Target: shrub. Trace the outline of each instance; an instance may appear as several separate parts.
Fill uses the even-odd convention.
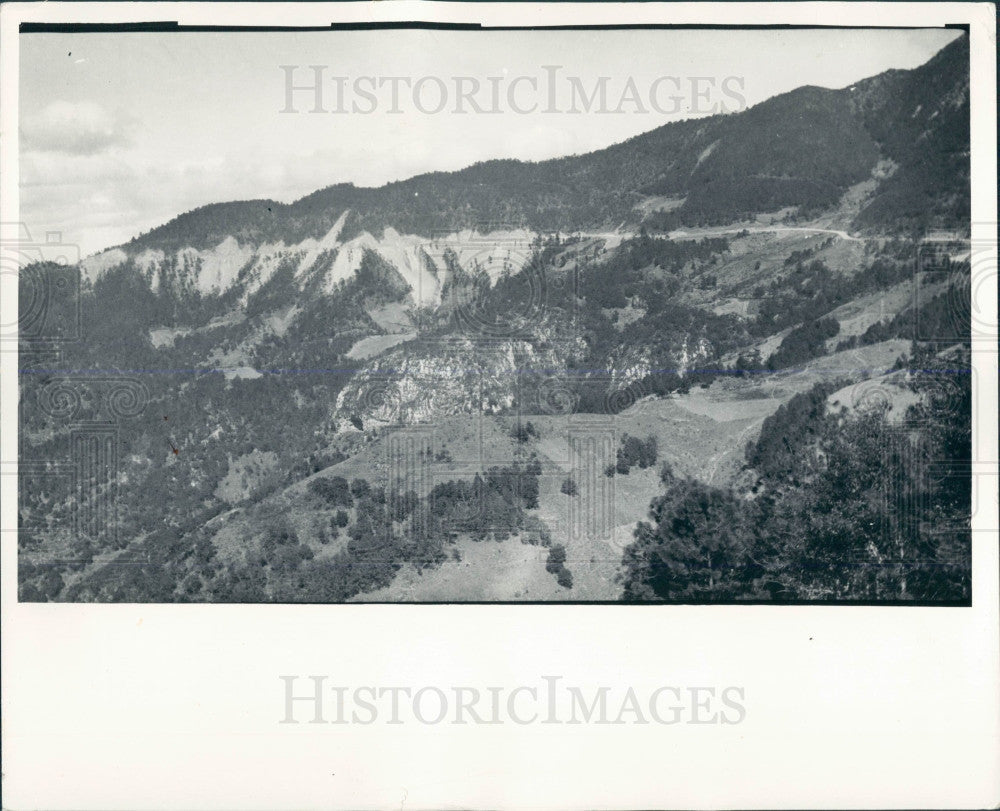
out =
[[[558,572],[564,565],[566,558],[566,551],[564,545],[560,544],[556,544],[550,548],[546,563],[546,570],[552,573]]]
[[[535,427],[530,420],[525,423],[515,423],[511,429],[510,435],[519,442],[526,443],[529,439],[538,437],[539,435]]]

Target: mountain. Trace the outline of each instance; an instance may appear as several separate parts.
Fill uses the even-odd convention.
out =
[[[968,180],[969,110],[968,106],[969,42],[963,35],[926,64],[912,71],[892,70],[838,91],[805,86],[738,113],[670,123],[617,145],[590,154],[532,163],[509,160],[488,161],[454,173],[432,173],[373,189],[344,184],[328,187],[287,205],[268,200],[213,204],[180,216],[127,245],[128,252],[150,248],[170,251],[189,246],[199,250],[212,249],[230,235],[242,244],[293,243],[324,237],[345,210],[353,212],[343,232],[345,239],[364,231],[377,235],[386,227],[425,237],[493,224],[544,231],[606,228],[641,221],[636,197],[668,194],[686,200],[672,217],[676,226],[735,221],[745,214],[789,206],[806,206],[813,211],[832,206],[849,186],[868,179],[881,157],[899,165],[901,176],[881,180],[874,200],[862,210],[856,225],[893,227],[898,217],[920,219],[924,210],[898,198],[904,185],[915,184],[931,199],[933,216],[960,222],[967,214],[967,201],[957,199]]]
[[[839,91],[805,86],[738,113],[669,124],[598,152],[535,163],[498,160],[369,189],[334,185],[288,205],[264,200],[207,205],[82,262],[79,300],[74,285],[46,286],[46,307],[79,314],[81,342],[36,342],[22,348],[21,431],[27,481],[22,483],[22,594],[25,599],[161,600],[532,599],[628,599],[864,598],[919,594],[960,601],[968,592],[962,545],[948,546],[947,561],[898,580],[833,575],[809,579],[788,567],[817,553],[807,545],[763,549],[768,535],[826,537],[803,505],[829,504],[827,457],[861,476],[861,458],[836,443],[838,427],[869,442],[867,400],[879,402],[878,440],[915,407],[926,423],[954,423],[927,447],[962,448],[965,415],[941,416],[942,403],[963,398],[907,376],[907,358],[919,357],[924,369],[962,365],[967,337],[960,302],[968,281],[969,151],[968,42],[962,36],[917,70],[887,72]],[[710,534],[709,513],[738,530],[734,569],[678,584],[702,553],[673,534],[682,524]],[[58,471],[99,469],[61,458],[82,449],[75,420],[115,425],[114,470],[89,490]],[[78,532],[81,493],[115,494],[114,520],[102,531]],[[496,567],[479,542],[511,537],[524,546],[499,550],[514,576]],[[41,264],[22,274],[21,301],[28,302],[46,273],[66,270]],[[921,549],[942,549],[916,526],[879,514],[895,532],[917,533]],[[961,493],[949,489],[940,521],[961,519]],[[928,227],[956,232],[935,242],[931,263],[919,239]],[[775,503],[798,511],[795,533],[776,525]],[[601,533],[571,528],[595,518],[594,495],[603,499]],[[131,408],[100,388],[127,380]],[[930,484],[906,481],[926,503],[936,504]],[[630,539],[650,505],[657,521]]]
[[[962,36],[924,65],[912,71],[890,71],[839,91],[804,86],[739,113],[668,124],[618,145],[591,154],[531,163],[497,159],[455,173],[432,173],[371,190],[343,184],[325,188],[288,205],[266,200],[214,204],[189,212],[125,244],[84,260],[83,271],[91,281],[107,270],[129,263],[146,278],[151,288],[171,295],[226,296],[244,301],[267,282],[282,262],[294,266],[297,280],[321,276],[324,290],[352,277],[367,254],[377,253],[402,274],[418,304],[439,302],[442,287],[440,254],[446,249],[485,249],[492,243],[523,260],[532,239],[539,233],[635,231],[642,227],[655,232],[751,220],[761,212],[780,212],[797,223],[825,217],[844,229],[873,234],[961,226],[969,219],[968,40]]]
[[[852,93],[852,108],[867,130],[879,144],[881,153],[897,165],[898,170],[880,183],[874,198],[860,213],[856,225],[867,228],[890,227],[901,224],[954,226],[967,223],[970,215],[969,185],[970,161],[969,57],[967,37],[961,37],[941,51],[926,64],[911,71],[890,71],[857,84]]]

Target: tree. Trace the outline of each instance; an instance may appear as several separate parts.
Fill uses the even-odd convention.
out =
[[[391,520],[398,522],[402,521],[413,513],[419,505],[419,498],[414,490],[408,490],[402,493],[395,491],[391,492],[390,504]]]
[[[624,562],[626,570],[625,600],[683,599],[714,600],[737,597],[742,591],[742,580],[746,577],[747,527],[738,501],[730,491],[712,487],[690,479],[675,482],[665,494],[653,500],[650,509],[652,523],[640,522],[634,533],[635,541],[626,548]]]
[[[182,588],[185,595],[192,596],[201,591],[203,586],[201,579],[195,574],[191,574],[184,580]]]
[[[757,441],[748,444],[745,450],[745,459],[768,482],[786,481],[795,484],[797,475],[805,474],[806,468],[803,464],[803,455],[815,448],[816,441],[823,430],[827,409],[827,397],[844,383],[836,381],[826,381],[815,384],[809,391],[797,394],[764,421]]]
[[[512,426],[510,434],[514,438],[521,443],[526,443],[533,437],[537,438],[538,434],[532,422],[528,421],[522,424],[518,421]]]
[[[351,494],[357,499],[363,499],[369,496],[371,492],[371,486],[367,480],[360,478],[356,478],[351,481],[350,488]]]
[[[797,365],[823,354],[827,340],[836,336],[840,330],[840,323],[832,317],[828,317],[806,323],[796,328],[785,337],[776,351],[768,358],[767,367],[772,371]]]
[[[551,547],[546,562],[546,570],[552,573],[558,572],[564,565],[566,558],[566,553],[565,546],[561,544],[556,544]]]
[[[763,365],[759,349],[755,348],[745,355],[741,352],[738,356],[733,368],[735,376],[742,377],[761,370]]]
[[[841,385],[831,381],[795,398],[765,422],[760,439],[748,447],[747,459],[757,480],[741,493],[676,478],[668,469],[660,473],[666,492],[650,503],[650,522],[639,523],[624,556],[625,600],[733,601],[737,599],[966,601],[970,598],[971,424],[971,387],[967,376],[952,374],[916,376],[911,385],[922,397],[902,418],[889,419],[887,404],[829,413],[826,406],[827,389]],[[951,369],[968,362],[968,354],[946,359],[918,351],[916,363],[931,371],[936,363]]]
[[[353,506],[353,500],[347,479],[339,475],[327,478],[317,478],[312,480],[308,487],[310,492],[325,500],[329,505],[349,507]]]
[[[642,469],[652,466],[657,460],[657,439],[651,435],[644,440],[625,434],[622,438],[616,457],[615,472],[626,476],[633,466],[637,465]]]

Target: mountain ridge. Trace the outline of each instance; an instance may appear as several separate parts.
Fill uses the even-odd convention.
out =
[[[44,289],[48,311],[77,327],[82,340],[24,342],[20,362],[19,594],[22,600],[321,602],[352,600],[759,600],[968,600],[968,492],[923,476],[935,460],[971,458],[968,366],[970,249],[968,43],[960,39],[914,71],[891,71],[838,90],[804,86],[737,114],[674,122],[598,152],[531,163],[498,159],[368,189],[334,184],[288,204],[263,199],[211,204],[81,262],[84,284],[65,284],[67,268],[52,263],[30,266],[18,278],[23,313]],[[106,529],[80,531],[81,482],[60,472],[91,470],[79,432],[112,430],[112,453],[92,484],[114,494],[114,512]],[[48,317],[22,326],[22,336],[47,335]],[[924,241],[929,224],[954,229]]]
[[[533,162],[502,158],[479,162],[455,172],[430,172],[373,188],[338,182],[286,204],[267,199],[212,203],[184,213],[119,247],[124,250],[145,249],[211,248],[230,235],[253,246],[282,239],[286,244],[323,237],[347,208],[353,213],[343,232],[348,238],[366,230],[377,236],[387,227],[424,237],[492,224],[543,231],[609,227],[624,222],[637,227],[644,221],[635,211],[636,197],[668,194],[686,198],[667,218],[651,218],[649,225],[662,228],[733,222],[760,204],[800,207],[807,213],[830,209],[850,185],[867,179],[880,158],[903,159],[903,179],[883,179],[882,199],[857,215],[856,224],[864,228],[896,227],[901,221],[919,228],[928,224],[920,212],[930,210],[937,219],[962,219],[968,206],[954,196],[968,172],[968,155],[948,154],[949,146],[968,144],[968,38],[963,36],[946,46],[926,63],[911,70],[890,70],[841,89],[804,86],[766,100],[743,111],[669,123],[597,151]],[[931,127],[930,150],[916,158],[905,144],[918,124],[929,125],[935,111],[939,120]],[[927,98],[927,89],[946,99],[950,90],[960,94],[964,83],[966,103],[951,111]],[[883,122],[905,119],[910,101],[924,107],[922,116],[898,132]],[[901,187],[917,183],[919,203],[901,197]],[[740,183],[734,194],[732,179]]]

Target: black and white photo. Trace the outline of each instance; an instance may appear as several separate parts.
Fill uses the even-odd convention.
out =
[[[3,806],[18,809],[287,809],[970,808],[999,804],[1000,634],[995,7],[976,3],[388,2],[16,2],[0,3],[0,616],[2,620]]]
[[[962,29],[624,30],[485,31],[396,28],[302,33],[33,31],[21,34],[21,211],[28,228],[73,242],[73,261],[27,264],[20,277],[22,346],[19,586],[21,600],[164,602],[895,602],[969,604],[970,580],[972,340],[968,34]],[[420,55],[406,69],[391,54]]]

